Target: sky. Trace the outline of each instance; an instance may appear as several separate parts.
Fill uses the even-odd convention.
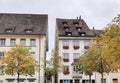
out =
[[[80,16],[84,19],[88,26],[92,29],[92,27],[95,27],[95,29],[103,29],[107,24],[111,22],[114,17],[118,15],[116,14],[120,14],[120,0],[0,0],[0,13],[11,13],[34,14],[48,14],[48,19],[49,37],[49,49],[48,56],[50,52],[54,47],[54,43],[55,31],[56,18],[60,18],[75,19]]]

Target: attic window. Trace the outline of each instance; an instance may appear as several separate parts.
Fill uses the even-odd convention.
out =
[[[67,37],[68,36],[72,36],[72,32],[66,32]]]
[[[79,35],[83,37],[87,35],[85,34],[87,33],[83,32],[78,34],[81,34]]]
[[[69,24],[67,22],[63,22],[64,27],[65,26]]]
[[[26,34],[27,33],[30,33],[34,31],[31,29],[25,29]]]
[[[71,28],[67,27],[64,27],[64,30],[69,30]]]
[[[73,22],[73,25],[78,26],[79,24],[79,22]]]
[[[82,27],[76,27],[76,30],[81,31],[82,29]]]
[[[8,33],[12,32],[12,29],[6,29],[7,34]]]

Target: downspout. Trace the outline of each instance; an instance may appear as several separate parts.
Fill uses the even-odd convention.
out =
[[[39,72],[38,79],[39,77],[38,83],[40,83],[40,49],[41,45],[40,36],[39,34]]]

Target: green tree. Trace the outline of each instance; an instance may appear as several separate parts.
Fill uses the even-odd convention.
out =
[[[1,64],[3,64],[3,65],[2,69],[3,67],[3,72],[8,75],[16,75],[17,73],[17,83],[19,83],[19,76],[22,75],[32,75],[30,76],[34,75],[36,70],[38,70],[38,68],[37,61],[31,56],[29,52],[30,48],[27,48],[20,45],[16,45],[16,47],[11,48],[10,51],[9,51],[5,53],[5,58],[4,56],[1,60]]]

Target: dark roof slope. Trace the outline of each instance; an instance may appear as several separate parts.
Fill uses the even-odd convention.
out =
[[[25,35],[23,34],[27,35],[25,34],[30,35],[45,35],[47,34],[48,22],[48,15],[44,14],[20,14],[0,13],[0,34],[12,34]]]
[[[84,37],[93,37],[97,35],[100,35],[101,31],[102,30],[98,30],[90,29],[89,28],[83,19],[63,19],[57,18],[56,21],[56,27],[58,31],[58,36],[59,36],[63,37],[61,36],[66,37],[80,37],[81,33],[83,37],[84,34],[86,35]],[[69,34],[70,32],[71,35],[67,35],[67,32]]]

